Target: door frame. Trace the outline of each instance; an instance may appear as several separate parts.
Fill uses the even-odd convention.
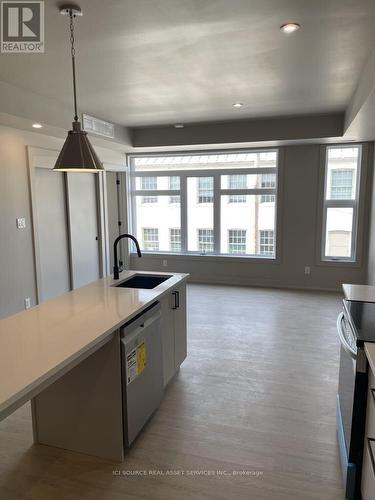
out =
[[[128,232],[128,220],[127,197],[128,169],[125,154],[124,157],[124,163],[116,163],[108,162],[104,163],[105,171],[100,177],[99,182],[101,210],[101,220],[103,231],[103,257],[103,265],[104,275],[109,276],[112,272],[110,263],[110,259],[112,248],[110,247],[109,234],[108,192],[107,188],[108,182],[106,172],[116,173],[116,179],[120,181],[120,187],[117,192],[118,196],[118,220],[122,221],[121,232]],[[122,241],[120,244],[120,250],[119,254],[126,267],[130,261],[130,256],[127,244]]]
[[[41,303],[41,268],[38,231],[35,179],[35,168],[42,168],[51,169],[58,157],[59,151],[50,149],[27,146],[28,171],[29,175],[30,198],[31,210],[33,247],[35,271],[35,279],[37,303]],[[103,195],[104,177],[104,173],[101,172],[97,174],[95,183],[96,189],[97,220],[98,232],[99,278],[101,278],[108,273],[106,271],[108,266],[107,262],[108,256],[106,249],[108,245],[108,234],[105,229],[105,207]],[[64,180],[65,209],[67,225],[68,256],[69,262],[69,280],[70,290],[73,290],[72,259],[72,249],[70,233],[67,181],[67,174],[63,172]]]

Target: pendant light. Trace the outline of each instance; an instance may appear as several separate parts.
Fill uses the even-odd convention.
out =
[[[60,14],[69,16],[70,22],[70,36],[73,80],[74,112],[74,120],[72,124],[72,130],[68,131],[68,136],[59,155],[53,170],[57,171],[72,172],[98,172],[104,170],[103,166],[89,140],[87,136],[87,132],[81,129],[81,124],[78,118],[77,106],[76,83],[74,33],[74,20],[76,16],[82,16],[82,12],[80,6],[70,4],[61,6],[60,10]]]

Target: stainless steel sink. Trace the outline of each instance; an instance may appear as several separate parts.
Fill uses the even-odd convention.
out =
[[[172,277],[172,275],[162,275],[164,276],[157,275],[139,274],[135,274],[135,275],[118,284],[112,286],[124,288],[148,289],[152,289],[156,287],[165,281]]]

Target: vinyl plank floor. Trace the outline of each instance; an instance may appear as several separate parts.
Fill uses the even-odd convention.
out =
[[[188,285],[188,357],[167,390],[161,407],[136,441],[123,464],[115,464],[77,453],[32,444],[30,406],[26,405],[0,423],[0,499],[9,500],[170,500],[219,500],[224,499],[253,500],[343,500],[335,425],[335,403],[338,375],[338,344],[335,331],[335,321],[340,308],[340,298],[337,294],[326,293],[223,286]]]

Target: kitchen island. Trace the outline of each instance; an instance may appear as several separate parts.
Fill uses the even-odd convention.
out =
[[[28,400],[32,399],[34,440],[38,442],[87,453],[118,461],[124,458],[124,445],[122,404],[123,390],[121,376],[120,327],[156,302],[160,302],[161,310],[164,386],[168,383],[186,356],[186,311],[184,307],[187,274],[151,273],[155,275],[169,275],[169,279],[152,289],[118,288],[114,286],[135,275],[148,273],[124,271],[117,283],[110,277],[104,278],[39,305],[27,311],[23,311],[0,321],[0,420],[6,417]],[[181,303],[179,309],[172,302],[178,290]]]

